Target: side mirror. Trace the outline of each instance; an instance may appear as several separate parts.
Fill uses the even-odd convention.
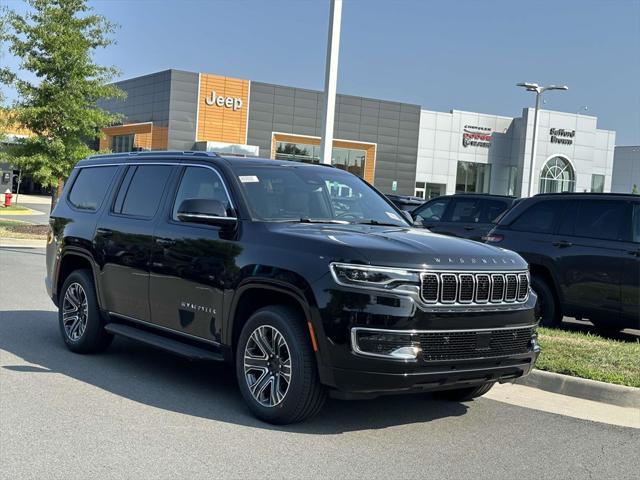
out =
[[[237,222],[237,218],[233,217],[228,217],[224,204],[218,200],[202,199],[187,199],[182,202],[178,209],[177,216],[180,221],[206,224],[223,227],[233,227]]]

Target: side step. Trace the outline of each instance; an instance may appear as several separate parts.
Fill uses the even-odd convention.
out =
[[[214,352],[188,344],[130,326],[116,323],[109,323],[105,326],[105,330],[113,334],[120,335],[175,354],[194,360],[219,361],[223,361],[224,359],[222,354]]]

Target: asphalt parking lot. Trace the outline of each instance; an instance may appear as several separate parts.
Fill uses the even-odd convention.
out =
[[[56,312],[44,290],[44,250],[0,247],[0,478],[260,478],[324,478],[331,477],[378,478],[613,478],[617,479],[636,478],[640,465],[640,430],[603,424],[517,406],[485,398],[465,403],[449,403],[432,400],[428,395],[390,397],[367,401],[329,401],[320,415],[307,423],[278,428],[255,420],[245,408],[230,371],[222,365],[189,362],[123,339],[116,339],[107,353],[83,357],[67,351],[59,337]]]

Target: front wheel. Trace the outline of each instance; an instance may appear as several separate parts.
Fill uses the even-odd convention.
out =
[[[61,334],[65,343],[70,350],[77,353],[95,353],[103,350],[108,347],[113,337],[104,328],[104,322],[98,304],[91,271],[86,270],[76,270],[69,275],[62,286],[59,304],[59,325]]]
[[[434,396],[441,399],[455,401],[468,401],[481,396],[487,393],[492,388],[495,383],[491,382],[479,386],[448,390],[434,392]]]
[[[243,398],[254,415],[264,421],[275,424],[286,424],[299,422],[314,415],[321,409],[326,397],[326,389],[320,384],[314,353],[309,342],[309,334],[296,310],[286,306],[271,306],[260,309],[251,316],[243,328],[238,343],[236,354],[236,374]]]
[[[560,325],[562,320],[562,316],[559,305],[551,288],[545,280],[534,274],[531,278],[531,287],[537,296],[537,302],[535,308],[535,312],[536,318],[541,326],[556,327]]]

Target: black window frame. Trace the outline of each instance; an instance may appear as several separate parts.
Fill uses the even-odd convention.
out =
[[[109,210],[109,215],[119,217],[147,221],[153,221],[158,215],[162,208],[163,202],[169,185],[175,172],[176,165],[172,163],[131,163],[123,165],[124,169],[119,180],[118,185],[114,192],[111,204]],[[126,192],[123,198],[123,206],[132,180],[134,179],[139,167],[149,167],[151,166],[163,166],[169,168],[170,170],[164,185],[163,191],[159,198],[157,207],[152,216],[134,215],[115,211],[115,205],[117,201],[121,190],[127,181]],[[136,171],[130,176],[127,175],[132,167]]]
[[[71,184],[65,196],[65,200],[68,206],[75,211],[84,213],[93,214],[100,212],[105,202],[105,199],[110,196],[110,191],[115,180],[119,177],[118,173],[119,165],[115,164],[107,164],[103,165],[98,165],[94,166],[90,165],[76,167],[77,172],[74,176]],[[101,168],[113,168],[114,172],[98,204],[95,209],[80,208],[73,203],[70,198],[74,188],[83,170],[88,169],[99,169]]]

